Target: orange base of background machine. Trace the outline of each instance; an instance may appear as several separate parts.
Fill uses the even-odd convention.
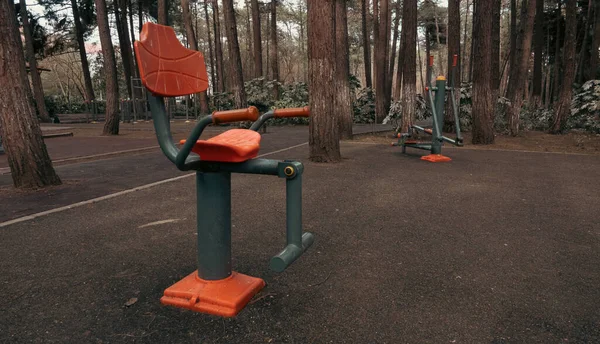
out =
[[[265,282],[261,279],[234,272],[230,277],[220,280],[211,281],[200,279],[196,270],[195,271],[170,287],[165,290],[164,295],[161,299],[162,304],[178,307],[225,317],[232,317],[241,311],[254,295],[260,291],[265,285]]]
[[[440,154],[428,154],[430,155],[422,156],[421,159],[422,160],[433,162],[447,162],[452,160],[451,158],[444,156]]]

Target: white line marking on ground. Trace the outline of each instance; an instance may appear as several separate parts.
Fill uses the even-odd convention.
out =
[[[114,198],[141,190],[148,189],[163,184],[183,179],[187,177],[194,176],[195,172],[167,179],[140,186],[130,189],[103,196],[88,200],[57,208],[33,214],[7,221],[0,223],[0,228],[14,224],[34,219],[43,216],[79,207]],[[308,142],[307,142],[282,149],[262,154],[256,157],[263,157],[300,147],[308,144]]]
[[[138,226],[138,229],[143,228],[160,225],[170,223],[175,223],[180,221],[181,220],[185,220],[185,218],[183,219],[169,219],[157,221]]]

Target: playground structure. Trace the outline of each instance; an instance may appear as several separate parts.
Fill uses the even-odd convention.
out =
[[[197,186],[197,250],[198,270],[166,289],[160,301],[164,304],[227,317],[235,316],[265,284],[264,280],[232,271],[231,262],[231,173],[240,173],[273,175],[286,180],[286,230],[287,240],[285,248],[271,259],[270,268],[277,272],[282,272],[299,257],[314,242],[313,234],[302,232],[302,181],[303,165],[296,161],[281,161],[257,158],[261,137],[257,130],[270,118],[296,117],[309,117],[309,108],[281,109],[270,111],[260,116],[256,107],[236,110],[218,111],[201,119],[186,140],[181,140],[182,146],[179,150],[173,142],[164,97],[181,96],[205,91],[208,86],[208,78],[202,53],[185,48],[177,39],[174,30],[170,27],[146,22],[140,35],[140,40],[134,44],[143,85],[147,88],[150,108],[159,144],[164,154],[182,171],[195,170]],[[250,129],[232,129],[207,140],[198,140],[205,128],[211,124],[232,123],[230,122],[250,121],[254,122]],[[198,156],[190,156],[191,151]]]
[[[451,75],[450,88],[446,86],[447,81],[444,76],[438,76],[436,80],[436,87],[429,86],[425,88],[428,93],[433,121],[431,128],[427,128],[416,125],[410,125],[408,133],[397,133],[398,141],[391,144],[402,147],[402,153],[406,153],[406,147],[430,151],[430,154],[420,158],[423,160],[433,162],[443,162],[452,161],[449,157],[442,155],[442,146],[444,142],[451,144],[458,147],[463,146],[463,140],[461,133],[455,94],[456,88],[454,84],[458,55],[454,55],[453,59]],[[446,92],[449,91],[454,115],[456,138],[453,139],[443,136],[442,127],[444,122],[445,102]],[[430,143],[419,142],[413,138],[420,132],[433,136]],[[433,56],[429,56],[429,67],[433,66]],[[435,91],[435,96],[431,93]]]

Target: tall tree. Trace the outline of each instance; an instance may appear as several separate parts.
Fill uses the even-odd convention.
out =
[[[564,43],[563,54],[563,65],[564,75],[562,85],[557,103],[555,114],[551,128],[551,133],[557,134],[562,132],[565,123],[569,116],[572,94],[572,87],[575,77],[575,58],[576,48],[577,10],[575,1],[566,1],[566,23]]]
[[[258,0],[251,0],[252,21],[253,33],[253,40],[254,62],[254,76],[257,78],[263,76],[262,53],[262,40],[261,33],[260,14],[260,10]]]
[[[26,4],[25,0],[20,0],[20,10],[23,26],[23,33],[25,37],[25,44],[29,66],[33,89],[33,94],[38,112],[38,115],[43,122],[50,122],[51,120],[45,105],[44,93],[41,78],[37,68],[37,63],[34,50],[33,41]]]
[[[335,74],[336,64],[336,20],[336,5],[335,1],[307,0],[308,26],[308,48],[309,70],[308,76],[309,102],[311,113],[309,124],[309,140],[310,160],[317,162],[337,162],[341,160],[338,118],[335,113],[336,91],[334,86],[336,78]]]
[[[590,32],[592,28],[594,11],[593,10],[593,0],[588,0],[587,7],[583,7],[587,10],[587,18],[582,26],[583,32],[583,38],[581,41],[581,45],[579,55],[579,61],[577,65],[576,74],[576,80],[580,85],[586,81],[585,76],[587,73],[584,71],[589,68],[590,48],[591,44],[590,39]]]
[[[517,48],[515,52],[514,64],[510,69],[510,76],[507,93],[507,97],[511,104],[507,112],[507,120],[510,134],[514,136],[518,134],[519,130],[520,115],[527,78],[530,58],[536,5],[536,0],[526,0],[522,6],[518,38]]]
[[[518,33],[517,22],[517,18],[518,14],[517,11],[517,0],[510,0],[510,55],[509,66],[511,70],[516,65],[516,61],[515,57],[516,57]]]
[[[79,8],[76,0],[71,0],[71,4],[73,16],[75,27],[75,35],[78,47],[84,81],[85,89],[85,98],[86,102],[90,102],[95,100],[95,96],[92,84],[91,77],[87,55],[85,48],[84,39],[84,29],[80,19]]]
[[[457,65],[453,66],[454,55],[460,56],[460,0],[448,0],[448,25],[447,29],[448,67],[447,80],[449,80],[450,84],[454,83],[454,87],[456,88],[455,97],[456,104],[459,104],[460,98],[460,66],[457,58]],[[444,115],[444,120],[443,131],[448,132],[452,132],[454,125],[454,119],[451,99],[449,98],[446,103],[446,107]]]
[[[369,6],[370,0],[361,0],[361,9],[362,7],[361,16],[362,39],[363,41],[363,55],[365,73],[365,77],[366,87],[372,87],[371,54],[370,48],[371,46],[370,31],[368,23],[368,19],[370,15]]]
[[[162,25],[169,25],[168,20],[168,14],[169,0],[158,0],[158,23]]]
[[[387,97],[391,99],[392,90],[394,73],[395,64],[397,47],[397,42],[399,34],[399,25],[401,14],[401,1],[397,0],[396,3],[395,10],[394,27],[392,31],[393,33],[392,39],[391,56],[389,60],[389,66],[387,76],[387,83],[386,87]]]
[[[501,37],[500,33],[501,9],[501,1],[494,1],[492,15],[491,19],[492,23],[492,34],[491,41],[492,45],[491,58],[491,76],[490,80],[491,84],[492,96],[494,112],[492,114],[492,118],[495,118],[496,113],[495,112],[497,99],[498,99],[500,83],[500,53]]]
[[[105,124],[103,130],[103,135],[118,135],[119,131],[119,115],[118,102],[119,96],[118,92],[117,75],[115,55],[110,33],[106,3],[105,0],[95,0],[98,27],[102,50],[104,72],[105,76],[106,88]]]
[[[3,140],[14,186],[20,188],[39,188],[50,185],[60,185],[61,181],[54,171],[53,166],[42,138],[42,133],[36,115],[35,109],[28,94],[29,83],[25,65],[25,61],[12,1],[0,1],[0,62],[0,84],[11,87],[0,87],[0,134]]]
[[[532,83],[532,92],[531,103],[533,108],[537,108],[541,105],[542,87],[542,57],[544,45],[544,0],[537,0],[536,3],[535,28],[534,51],[534,67]]]
[[[403,76],[405,43],[406,39],[406,34],[403,28],[401,31],[399,54],[398,52],[398,66],[396,72],[396,84],[393,93],[394,99],[401,100],[402,96],[401,91],[402,93]],[[417,51],[420,53],[420,49],[417,41]],[[420,58],[420,54],[419,55],[419,65],[421,68]],[[399,13],[398,15],[403,16],[403,13]],[[423,81],[422,74],[421,76],[421,81]]]
[[[336,16],[335,20],[336,36],[336,60],[336,64],[335,68],[336,72],[336,84],[335,107],[339,116],[340,138],[345,139],[352,139],[353,111],[349,82],[350,73],[349,66],[349,53],[348,34],[347,11],[347,0],[336,0]]]
[[[387,86],[387,74],[389,53],[389,32],[388,28],[389,10],[389,0],[378,0],[381,6],[379,9],[379,17],[377,20],[375,10],[377,7],[377,0],[374,0],[374,18],[375,24],[378,28],[375,44],[375,66],[376,76],[375,83],[376,95],[376,120],[379,124],[386,116],[389,108],[389,102],[388,95],[386,90]]]
[[[594,28],[593,38],[591,48],[591,55],[590,59],[589,68],[586,68],[586,79],[591,80],[596,79],[597,75],[598,64],[599,56],[598,52],[600,47],[600,1],[594,1],[594,11],[595,15]]]
[[[467,27],[470,5],[469,0],[467,0],[466,3],[466,8],[464,20],[464,24],[463,43],[463,47],[461,50],[461,59],[460,64],[461,68],[460,71],[461,79],[464,79],[464,75],[463,75],[465,63],[465,56],[467,51],[466,46],[467,48],[467,31],[468,33]]]
[[[218,1],[212,2],[213,14],[213,23],[215,35],[215,53],[217,80],[217,92],[224,92],[225,90],[224,70],[223,53],[221,35]]]
[[[556,29],[555,56],[553,70],[553,78],[552,93],[551,97],[552,101],[558,97],[558,93],[560,82],[560,74],[561,62],[560,64],[562,54],[561,49],[562,45],[561,40],[561,27],[562,17],[561,0],[557,0]]]
[[[403,43],[402,41],[403,53],[400,55],[403,55],[402,90],[402,119],[401,132],[405,133],[413,122],[415,117],[416,93],[416,56],[417,34],[417,0],[405,0],[403,6],[402,29]]]
[[[493,120],[492,116],[494,109],[490,79],[492,74],[491,70],[492,34],[492,24],[489,18],[491,18],[493,13],[494,0],[478,0],[477,4],[474,8],[473,43],[473,47],[478,47],[473,52],[473,58],[477,62],[473,64],[472,109],[473,122],[472,125],[472,144],[494,144]]]
[[[229,56],[229,67],[232,77],[232,88],[235,106],[238,108],[243,108],[247,106],[247,102],[243,76],[242,63],[239,46],[235,13],[234,9],[233,0],[223,0],[224,18],[225,22]]]
[[[181,4],[183,17],[184,26],[186,31],[186,35],[189,46],[192,50],[198,50],[198,46],[192,22],[191,11],[190,12],[189,0],[181,0]],[[200,106],[200,110],[201,114],[208,114],[209,110],[208,103],[207,91],[204,91],[197,94],[199,100]]]
[[[213,43],[211,35],[210,25],[210,21],[207,7],[207,1],[204,1],[203,5],[206,24],[208,38],[209,52],[211,79],[212,92],[215,92],[216,88],[215,66],[215,62],[213,54]]]
[[[114,7],[115,19],[119,42],[120,52],[124,74],[125,74],[126,87],[129,97],[132,98],[132,89],[131,80],[135,67],[133,61],[133,56],[127,23],[127,9],[126,0],[114,0],[113,3]]]
[[[272,0],[270,5],[271,15],[271,19],[270,42],[271,40],[270,60],[272,75],[272,79],[278,82],[280,78],[279,77],[278,49],[278,41],[277,37],[278,33],[277,26],[277,0]],[[273,91],[273,95],[275,99],[279,99],[279,88],[274,86]]]

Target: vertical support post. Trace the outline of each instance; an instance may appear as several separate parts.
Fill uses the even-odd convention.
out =
[[[232,274],[231,265],[231,174],[227,172],[210,173],[196,172],[197,188],[197,243],[198,277],[204,280],[220,280],[228,277]]]
[[[435,105],[435,111],[433,115],[436,116],[434,123],[437,122],[437,125],[434,125],[432,129],[432,143],[431,154],[441,154],[442,145],[442,141],[438,139],[442,137],[441,127],[440,124],[443,123],[444,118],[444,105],[446,89],[446,80],[443,76],[439,76],[436,80]]]
[[[286,179],[286,237],[287,239],[286,244],[288,245],[292,244],[302,248],[302,174],[298,173],[293,179]]]

